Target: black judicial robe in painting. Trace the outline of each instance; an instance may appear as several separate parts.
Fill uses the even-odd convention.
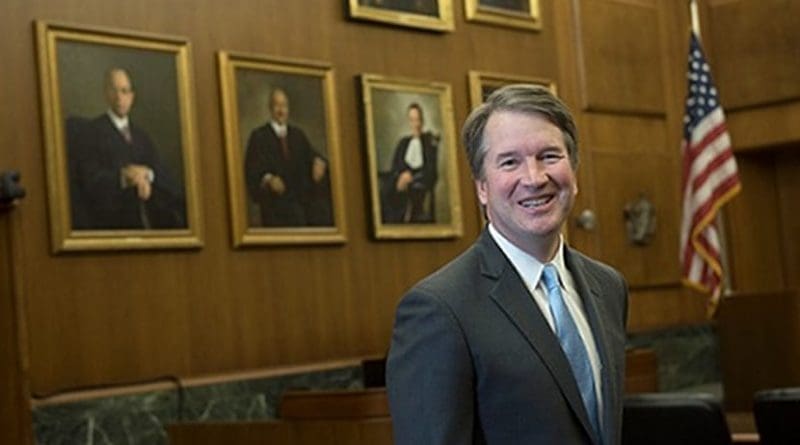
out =
[[[422,151],[423,165],[417,169],[412,168],[404,161],[413,136],[405,136],[399,141],[394,150],[392,168],[387,177],[389,179],[383,184],[382,197],[382,218],[384,223],[428,223],[435,222],[435,196],[434,192],[438,178],[438,151],[439,137],[430,132],[423,132],[420,136]],[[396,190],[397,179],[403,171],[411,171],[413,179],[406,191],[402,192]]]
[[[183,189],[175,180],[175,176],[164,166],[150,137],[145,131],[130,121],[129,126],[132,138],[129,144],[106,113],[90,121],[73,118],[67,120],[67,129],[73,229],[96,230],[122,230],[186,228],[186,212]],[[120,170],[128,164],[140,164],[151,168],[154,174],[151,197],[146,201],[139,200],[135,187],[122,187]]]
[[[245,173],[247,189],[251,200],[259,206],[262,225],[275,227],[312,226],[324,226],[333,224],[329,181],[327,173],[320,183],[315,184],[311,177],[313,159],[320,156],[313,149],[304,132],[295,126],[287,125],[288,158],[284,157],[280,140],[271,125],[268,123],[253,130],[248,141],[245,157]],[[268,173],[280,177],[285,185],[284,193],[279,195],[261,186],[262,178]]]

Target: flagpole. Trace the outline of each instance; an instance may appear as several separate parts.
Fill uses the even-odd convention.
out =
[[[689,0],[689,4],[691,20],[691,25],[692,29],[699,40],[702,40],[700,30],[699,15],[698,8],[696,0]]]
[[[732,294],[731,277],[727,247],[727,239],[725,222],[722,213],[721,207],[715,217],[715,225],[718,232],[720,247],[720,260],[722,268],[722,297]],[[696,36],[698,41],[702,42],[700,27],[698,4],[696,0],[689,0],[689,5],[691,21],[691,28]]]

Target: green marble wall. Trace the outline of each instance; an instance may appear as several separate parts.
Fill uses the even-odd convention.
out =
[[[118,444],[133,445],[156,445],[167,444],[165,425],[179,420],[192,421],[273,419],[277,417],[277,407],[281,394],[288,389],[362,389],[364,381],[362,367],[349,367],[335,370],[187,388],[182,391],[168,390],[38,407],[33,412],[35,433],[40,445]],[[629,346],[653,348],[658,358],[659,385],[661,391],[677,391],[720,382],[719,355],[717,338],[710,324],[638,334],[628,337]]]
[[[180,390],[168,390],[38,407],[33,412],[35,434],[39,445],[117,444],[134,445],[167,445],[165,425],[180,420],[189,421],[274,419],[277,415],[277,408],[282,392],[291,389],[358,389],[364,387],[361,366],[335,370],[187,388]]]

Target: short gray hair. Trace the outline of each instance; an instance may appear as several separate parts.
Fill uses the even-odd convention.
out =
[[[462,140],[465,147],[473,178],[482,180],[484,173],[484,163],[488,148],[485,144],[485,127],[491,115],[497,112],[506,111],[541,115],[559,128],[562,132],[572,168],[577,170],[578,162],[578,151],[577,130],[572,116],[566,105],[551,92],[547,87],[530,84],[514,84],[502,87],[494,91],[483,104],[475,108],[466,119],[462,131]]]

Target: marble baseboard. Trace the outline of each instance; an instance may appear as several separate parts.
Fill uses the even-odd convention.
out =
[[[719,384],[721,380],[719,345],[718,338],[712,326],[708,325],[688,326],[630,335],[628,339],[628,346],[654,349],[658,362],[659,391],[679,391],[689,388],[712,384]]]
[[[33,410],[35,434],[40,445],[119,444],[134,445],[167,445],[165,425],[178,421],[228,421],[273,419],[277,417],[277,408],[282,393],[289,389],[361,389],[365,385],[362,367],[354,367],[261,379],[256,379],[193,387],[177,390],[166,390],[130,395],[109,397],[54,405],[42,405]],[[629,346],[652,348],[658,359],[659,390],[664,391],[677,391],[717,384],[721,381],[717,336],[710,325],[684,327],[631,335],[628,340]]]
[[[33,410],[34,428],[38,445],[112,444],[141,445],[164,445],[168,444],[165,428],[167,424],[178,421],[205,421],[260,420],[276,418],[278,403],[283,392],[290,389],[363,389],[363,377],[361,367],[350,367],[340,369],[269,378],[240,381],[172,390],[157,391],[132,395],[118,396],[54,405],[39,406]]]

